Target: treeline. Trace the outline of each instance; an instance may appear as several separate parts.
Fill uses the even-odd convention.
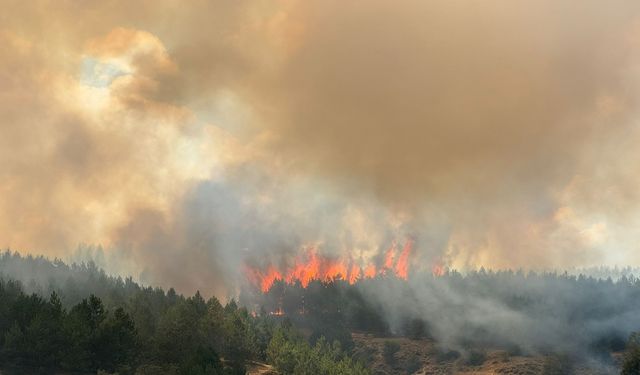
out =
[[[95,267],[79,266],[68,267],[62,263],[48,263],[57,271],[61,266],[69,271],[66,284],[61,285],[56,281],[47,286],[33,284],[27,288],[34,290],[52,290],[50,295],[46,297],[39,293],[26,293],[23,282],[6,278],[8,267],[0,261],[0,267],[6,275],[0,280],[0,370],[4,373],[40,373],[44,374],[62,372],[85,374],[100,372],[143,375],[168,374],[244,374],[248,361],[272,362],[282,373],[315,374],[311,362],[321,365],[322,373],[333,374],[366,374],[362,366],[350,360],[348,354],[336,343],[328,344],[322,338],[313,347],[289,325],[266,314],[253,316],[252,312],[232,301],[224,305],[214,297],[206,300],[198,293],[186,298],[171,289],[167,292],[157,288],[142,287],[132,281],[109,277]],[[25,266],[34,261],[37,268],[48,267],[45,258],[24,258],[11,253],[11,260]],[[75,281],[79,275],[101,294],[83,296],[90,288]],[[71,298],[66,295],[68,285],[72,285]],[[78,303],[72,304],[62,302],[77,299]]]
[[[275,283],[271,289],[266,293],[254,290],[244,290],[239,297],[240,303],[253,309],[268,314],[281,314],[292,322],[295,327],[310,333],[310,337],[313,342],[323,335],[329,342],[338,341],[344,349],[350,350],[355,347],[350,333],[354,331],[373,333],[384,337],[392,333],[384,310],[378,300],[365,298],[358,286],[339,281],[328,283],[313,281],[304,289],[300,284],[290,285],[280,281]],[[404,331],[395,333],[404,334]]]
[[[36,369],[43,373],[48,369],[62,369],[80,371],[95,369],[115,370],[132,361],[137,349],[137,338],[134,323],[128,314],[120,307],[109,313],[98,297],[92,296],[75,306],[68,312],[63,308],[59,296],[54,292],[47,301],[36,294],[26,295],[21,291],[20,283],[0,281],[0,334],[2,334],[0,357],[4,365],[10,367]]]
[[[565,353],[575,356],[602,356],[603,361],[613,361],[609,353],[623,350],[631,332],[640,330],[640,279],[629,274],[620,276],[617,280],[579,275],[509,271],[494,272],[482,270],[465,274],[450,272],[438,277],[430,275],[414,275],[407,281],[384,276],[358,281],[353,285],[341,280],[330,283],[312,281],[305,289],[299,284],[275,283],[267,293],[246,289],[239,299],[246,306],[263,306],[267,312],[280,311],[299,327],[311,330],[313,336],[323,334],[332,340],[340,340],[344,347],[351,347],[349,331],[361,331],[383,335],[395,334],[413,338],[429,337],[460,351],[482,348],[505,349],[512,353],[533,354]]]
[[[188,298],[173,294],[160,295],[155,291],[148,292],[144,290],[123,306],[107,308],[99,298],[93,295],[67,310],[63,307],[55,291],[48,300],[36,294],[23,294],[19,283],[11,281],[0,281],[0,356],[6,370],[15,369],[19,372],[31,369],[46,373],[60,370],[84,373],[94,373],[98,370],[123,374],[244,374],[244,367],[247,359],[264,359],[264,352],[270,340],[273,325],[265,319],[252,318],[245,309],[238,308],[233,301],[223,306],[213,297],[207,302],[198,294]]]
[[[124,304],[133,296],[140,293],[143,289],[147,289],[146,293],[153,294],[154,291],[159,293],[160,289],[146,288],[133,281],[131,277],[124,278],[107,275],[104,270],[98,267],[92,262],[68,264],[59,259],[51,260],[42,256],[23,255],[7,250],[0,253],[0,279],[20,281],[23,291],[27,294],[35,293],[39,295],[49,297],[53,291],[59,293],[64,307],[74,306],[93,294],[99,297],[107,305],[111,306]]]
[[[324,364],[320,372],[359,373],[364,370],[348,357],[355,347],[350,335],[353,331],[418,338],[433,338],[447,351],[470,352],[477,348],[505,349],[514,354],[565,354],[573,358],[582,356],[613,364],[610,352],[639,352],[636,338],[633,345],[627,344],[629,333],[640,330],[640,280],[627,272],[616,280],[569,274],[477,271],[466,274],[450,272],[438,277],[427,274],[411,275],[408,281],[385,277],[363,280],[352,285],[340,280],[330,283],[312,282],[306,287],[277,282],[267,294],[249,288],[242,291],[237,304],[233,301],[223,305],[215,298],[206,300],[198,293],[189,298],[173,291],[141,286],[130,278],[110,277],[92,263],[68,265],[58,260],[50,261],[42,257],[23,257],[16,253],[0,253],[0,275],[2,291],[0,295],[0,367],[29,368],[86,372],[101,370],[123,374],[164,374],[243,373],[247,361],[268,361],[285,373],[303,374],[318,363]],[[627,362],[631,365],[639,363],[633,355]],[[305,332],[304,338],[295,332]]]

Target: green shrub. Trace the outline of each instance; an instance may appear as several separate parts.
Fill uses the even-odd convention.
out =
[[[383,351],[383,357],[386,363],[391,365],[395,363],[396,359],[395,358],[395,354],[399,351],[400,347],[399,343],[392,341],[388,340],[384,342]]]
[[[372,347],[362,346],[354,349],[352,356],[354,360],[366,366],[373,362],[375,355],[377,352],[376,348]]]
[[[635,375],[640,374],[640,333],[636,332],[631,335],[627,343],[626,351],[624,356],[622,369],[621,374],[624,375]]]
[[[562,354],[548,356],[545,362],[543,369],[543,375],[568,375],[573,374],[573,362],[569,356]]]
[[[460,357],[460,353],[458,351],[445,349],[437,349],[435,352],[434,357],[435,355],[436,362],[441,363],[447,362],[454,361]]]
[[[471,366],[479,366],[483,364],[485,362],[486,358],[486,354],[484,351],[478,350],[472,350],[467,353],[467,356],[465,360],[465,364]]]
[[[417,355],[414,354],[409,356],[409,357],[406,361],[404,367],[407,373],[408,374],[412,374],[416,372],[422,367],[422,363]]]

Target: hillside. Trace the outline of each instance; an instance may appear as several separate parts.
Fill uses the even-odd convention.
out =
[[[408,315],[416,281],[382,277],[351,284],[338,280],[329,283],[314,281],[306,287],[277,283],[266,293],[243,290],[239,299],[222,302],[213,297],[206,299],[198,292],[191,296],[140,285],[130,279],[113,278],[92,264],[69,265],[41,257],[27,257],[7,252],[0,256],[0,358],[4,373],[8,369],[19,375],[40,367],[47,373],[94,373],[99,369],[126,375],[173,374],[178,375],[248,373],[253,375],[334,373],[339,374],[610,374],[620,371],[625,345],[631,359],[640,357],[640,341],[637,335],[626,343],[630,327],[637,327],[638,279],[626,276],[617,281],[556,274],[477,273],[464,276],[454,273],[422,280],[420,288],[449,291],[431,300],[431,307],[440,307],[440,314]],[[506,319],[514,315],[482,316],[469,301],[481,299],[547,325],[525,330]],[[554,341],[541,335],[555,323],[571,318],[570,324],[555,330],[564,341]],[[467,319],[464,326],[443,325],[443,314],[453,323],[462,312]],[[513,334],[509,341],[497,334],[505,331],[507,325]],[[455,304],[452,296],[466,295]],[[389,310],[389,303],[396,303],[395,310]]]
[[[18,254],[5,253],[0,260],[0,369],[7,374],[92,374],[101,373],[125,375],[221,375],[244,374],[248,367],[259,373],[268,374],[271,369],[266,363],[273,365],[285,374],[291,366],[306,374],[336,372],[343,374],[364,375],[369,373],[359,364],[351,361],[348,353],[322,339],[310,345],[295,328],[268,315],[257,316],[231,299],[223,303],[215,297],[205,298],[198,292],[191,296],[185,296],[169,290],[141,286],[129,279],[125,281],[109,276],[94,266],[74,265],[70,267],[59,261],[52,262],[44,258],[23,257]],[[48,280],[48,285],[41,285],[36,280]],[[39,271],[38,275],[29,275],[29,270]],[[15,280],[7,275],[19,276]]]
[[[515,354],[502,350],[485,350],[462,354],[455,351],[448,351],[441,349],[435,341],[426,339],[413,340],[402,337],[376,337],[368,334],[354,333],[355,348],[354,353],[357,358],[363,358],[369,363],[369,367],[374,375],[379,374],[403,375],[407,374],[426,375],[474,374],[481,375],[506,374],[515,375],[578,374],[587,375],[618,374],[620,369],[615,366],[604,365],[595,361],[589,363],[588,358],[580,361],[572,360],[552,355],[546,356],[539,355],[533,356],[527,356]],[[385,347],[390,343],[395,344],[397,349],[392,356],[385,358]]]

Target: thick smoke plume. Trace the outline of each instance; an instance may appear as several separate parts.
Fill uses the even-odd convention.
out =
[[[634,1],[529,1],[515,2],[409,1],[404,3],[312,1],[202,1],[185,5],[170,1],[88,3],[3,0],[0,21],[0,246],[61,257],[96,255],[91,251],[75,251],[78,244],[102,245],[107,269],[136,276],[147,282],[227,296],[237,292],[244,264],[285,266],[310,245],[326,256],[375,262],[393,241],[415,240],[415,248],[408,260],[411,269],[430,270],[436,263],[462,269],[479,267],[543,269],[609,264],[637,264],[638,184],[636,145],[640,139],[636,118],[640,5]]]

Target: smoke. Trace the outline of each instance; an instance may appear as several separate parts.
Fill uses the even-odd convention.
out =
[[[621,146],[621,138],[637,133],[632,121],[636,92],[628,86],[637,57],[631,53],[637,21],[637,9],[629,3],[605,8],[593,1],[576,10],[567,2],[537,2],[464,4],[460,2],[412,2],[399,6],[382,2],[369,2],[364,12],[361,4],[309,3],[292,9],[289,17],[302,25],[283,65],[254,93],[270,112],[264,114],[274,138],[270,147],[293,159],[292,166],[312,171],[345,185],[348,193],[370,190],[386,205],[403,208],[419,233],[435,221],[451,229],[440,233],[446,240],[445,253],[458,268],[478,265],[542,267],[571,264],[576,258],[590,265],[603,261],[602,249],[615,249],[621,255],[614,262],[630,261],[631,251],[611,237],[624,238],[610,225],[629,200],[620,196],[602,199],[602,190],[625,188],[607,178],[600,180],[601,169],[631,177],[626,167],[616,168],[604,160],[629,160],[623,148],[604,148],[603,144]],[[615,207],[614,212],[585,209],[582,197],[576,198],[573,189],[586,189],[594,200]]]
[[[640,305],[636,304],[637,283],[635,278],[615,281],[554,274],[526,274],[522,272],[489,273],[483,271],[467,275],[451,274],[435,278],[421,276],[410,279],[408,283],[398,283],[391,280],[378,280],[360,285],[358,289],[368,301],[377,304],[394,332],[403,332],[403,325],[415,318],[425,321],[430,335],[445,348],[450,348],[463,352],[475,348],[501,348],[529,354],[567,353],[592,361],[594,365],[611,366],[612,362],[606,360],[609,352],[622,345],[630,333],[637,330],[640,322],[636,317]]]
[[[376,258],[393,240],[416,239],[416,250],[409,261],[411,270],[428,269],[437,262],[460,268],[491,267],[551,268],[639,262],[635,244],[638,201],[635,145],[640,135],[635,119],[639,5],[631,1],[571,3],[567,1],[505,2],[411,1],[399,5],[386,2],[196,2],[185,6],[171,1],[90,3],[4,2],[0,19],[0,211],[0,244],[14,249],[70,258],[79,243],[103,245],[105,267],[116,273],[134,273],[146,282],[224,295],[235,292],[243,263],[284,264],[305,246],[315,244],[322,252],[366,259]]]

